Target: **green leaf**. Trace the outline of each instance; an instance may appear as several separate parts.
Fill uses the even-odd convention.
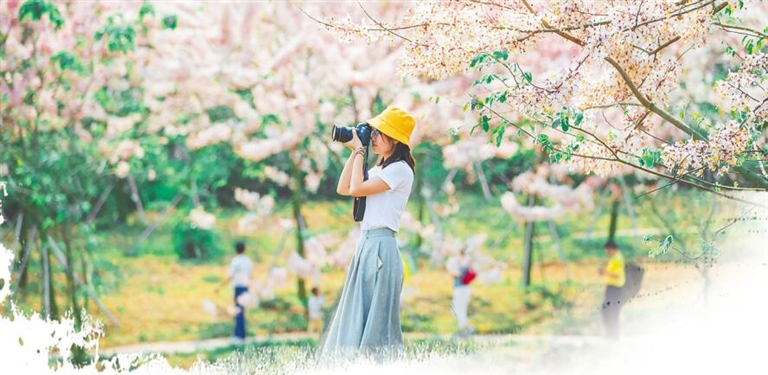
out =
[[[583,113],[576,113],[574,117],[574,126],[579,126],[583,120],[584,116]]]
[[[504,120],[503,122],[494,129],[495,141],[496,146],[499,147],[502,141],[508,124],[506,120]]]
[[[506,90],[500,94],[497,99],[500,103],[504,103],[506,102],[509,91],[507,90]]]
[[[557,118],[551,123],[552,128],[559,128],[561,125],[561,118]]]
[[[95,38],[98,42],[106,37],[107,47],[110,52],[120,52],[127,53],[135,48],[134,39],[135,41],[135,31],[131,25],[114,25],[110,19],[109,24],[96,31]]]
[[[480,120],[480,124],[484,132],[488,132],[489,128],[489,122],[490,118],[486,115],[483,115]]]
[[[52,65],[57,66],[62,70],[69,69],[78,72],[83,72],[83,67],[76,56],[72,53],[63,51],[55,54],[51,57],[51,61]]]
[[[262,124],[266,125],[270,123],[279,124],[280,124],[280,120],[278,116],[276,114],[268,113],[270,114],[265,114],[262,118]]]
[[[177,26],[177,16],[173,15],[169,15],[165,17],[164,16],[162,23],[163,23],[163,27],[169,29],[174,30]]]
[[[662,255],[668,252],[669,248],[671,247],[674,242],[674,236],[668,235],[664,240],[660,241],[656,248],[649,251],[649,257],[655,257],[659,255]]]
[[[523,78],[529,83],[533,82],[532,81],[532,73],[528,72],[523,72]]]
[[[483,64],[485,61],[489,56],[488,54],[484,52],[480,52],[473,58],[470,64],[470,67],[473,68],[477,67],[477,68],[481,69]]]
[[[569,120],[568,113],[565,111],[561,112],[560,113],[560,119],[559,125],[560,127],[563,131],[567,131],[569,128]]]
[[[661,150],[655,150],[647,148],[643,148],[641,155],[639,159],[640,165],[649,168],[653,168],[657,164],[661,163]]]
[[[145,1],[140,9],[139,14],[139,18],[142,19],[145,15],[149,14],[153,15],[155,14],[153,6],[150,4],[145,0]]]
[[[28,0],[19,7],[19,19],[22,21],[29,19],[34,21],[38,21],[47,14],[50,22],[54,25],[55,29],[60,29],[64,22],[64,20],[59,10],[55,5],[43,0]]]

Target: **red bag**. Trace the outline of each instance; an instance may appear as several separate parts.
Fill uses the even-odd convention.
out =
[[[468,268],[464,273],[461,279],[462,286],[463,285],[469,285],[477,276],[476,272],[470,268]]]

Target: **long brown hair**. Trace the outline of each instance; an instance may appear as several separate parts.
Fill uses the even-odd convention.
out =
[[[381,158],[378,164],[383,169],[389,165],[393,163],[401,161],[405,161],[415,174],[415,161],[408,146],[400,142],[396,142],[392,155],[388,159]]]

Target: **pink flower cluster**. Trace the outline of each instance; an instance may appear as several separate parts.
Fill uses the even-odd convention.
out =
[[[501,206],[514,217],[521,221],[542,221],[553,220],[562,216],[568,212],[590,211],[594,206],[593,198],[594,188],[592,183],[586,181],[573,188],[567,184],[567,166],[557,165],[541,164],[535,173],[528,171],[517,176],[510,184],[511,191],[504,193],[501,198]],[[537,197],[541,204],[524,206],[519,203],[515,193],[529,197]],[[560,181],[566,184],[554,184],[553,181]]]
[[[190,222],[193,227],[201,229],[208,230],[212,229],[216,221],[216,217],[212,214],[205,211],[205,209],[199,206],[189,212],[189,218]]]
[[[727,173],[732,166],[738,165],[740,156],[750,144],[751,137],[748,128],[734,120],[724,124],[719,124],[713,129],[707,142],[698,140],[679,141],[673,145],[666,145],[662,151],[662,157],[670,169],[677,168],[677,174],[691,173],[700,177],[706,169],[722,174]]]
[[[729,72],[727,79],[717,82],[715,89],[717,93],[723,100],[723,110],[741,112],[746,113],[746,120],[745,125],[751,128],[755,128],[759,125],[768,123],[768,93],[763,85],[768,78],[768,54],[760,52],[746,56],[738,71]]]

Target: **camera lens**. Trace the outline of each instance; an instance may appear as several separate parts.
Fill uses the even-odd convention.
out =
[[[338,125],[334,125],[332,131],[332,140],[338,142],[344,143],[350,141],[353,137],[352,128],[340,126]]]

